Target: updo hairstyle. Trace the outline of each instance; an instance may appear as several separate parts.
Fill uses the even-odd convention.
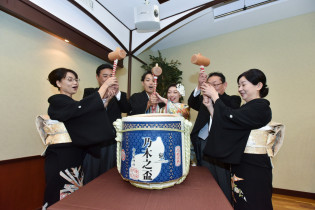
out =
[[[61,79],[65,78],[68,72],[69,72],[73,74],[74,74],[75,78],[78,79],[78,76],[76,72],[70,69],[64,68],[58,68],[54,70],[48,75],[48,79],[49,81],[53,86],[58,88],[59,91],[59,87],[57,85],[57,81],[61,81]]]
[[[257,69],[251,69],[247,71],[238,76],[237,81],[238,83],[240,79],[240,78],[244,76],[246,79],[254,85],[256,85],[260,82],[262,83],[262,87],[259,92],[260,97],[263,98],[267,96],[269,91],[269,89],[267,86],[266,81],[266,77],[264,73],[261,70]]]

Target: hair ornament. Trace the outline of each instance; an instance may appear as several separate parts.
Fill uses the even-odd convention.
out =
[[[179,83],[179,84],[176,85],[176,87],[181,96],[185,96],[185,89],[183,85]]]

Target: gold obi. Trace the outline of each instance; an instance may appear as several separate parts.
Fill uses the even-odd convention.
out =
[[[64,123],[60,122],[56,120],[51,120],[49,116],[47,115],[39,115],[41,116],[37,116],[35,121],[37,129],[42,140],[45,146],[46,145],[56,144],[63,143],[68,143],[72,142]]]
[[[283,143],[285,126],[283,124],[274,122],[270,122],[269,124],[259,129],[253,130],[251,132],[245,149],[244,153],[257,154],[268,154],[269,157],[273,157],[277,154],[281,147]]]

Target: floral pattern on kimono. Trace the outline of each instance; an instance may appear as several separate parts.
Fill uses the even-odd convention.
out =
[[[177,114],[184,117],[185,119],[189,119],[190,115],[189,106],[185,104],[181,103],[174,103],[169,100],[165,107],[161,108],[160,112],[163,113]]]
[[[236,202],[235,196],[237,195],[241,198],[243,198],[247,203],[246,197],[244,195],[243,191],[239,188],[238,187],[238,186],[234,183],[238,181],[242,181],[245,179],[237,177],[235,174],[232,176],[231,175],[231,180],[232,192],[232,196],[234,201]]]
[[[60,200],[61,200],[72,193],[77,190],[83,186],[83,178],[84,176],[80,165],[79,167],[71,168],[72,171],[70,173],[69,169],[67,169],[64,171],[60,171],[60,176],[70,183],[71,184],[65,184],[63,189],[60,190]]]

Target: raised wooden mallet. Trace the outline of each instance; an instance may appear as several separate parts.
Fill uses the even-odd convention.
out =
[[[157,81],[158,75],[159,77],[162,73],[162,68],[159,67],[157,63],[156,62],[156,66],[154,66],[151,70],[152,73],[154,77],[154,93],[152,94],[156,94]],[[156,111],[156,105],[155,105],[151,108],[154,110],[152,110],[154,114]]]
[[[210,63],[210,59],[201,55],[199,52],[198,54],[194,54],[191,58],[191,63],[195,64],[200,66],[200,73],[204,73],[205,71],[204,72],[204,67],[207,67]]]
[[[118,60],[120,60],[126,57],[126,52],[118,47],[117,46],[116,50],[108,54],[108,56],[109,60],[114,61],[113,65],[113,69],[112,76],[115,76]]]

